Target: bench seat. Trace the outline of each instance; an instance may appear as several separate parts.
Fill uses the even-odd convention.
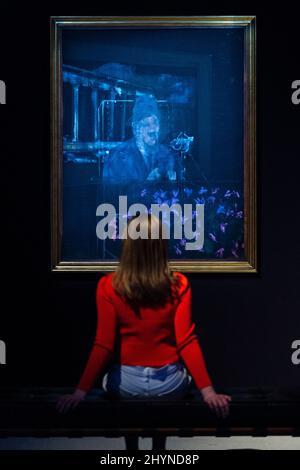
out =
[[[42,388],[24,387],[13,389],[1,389],[0,394],[0,437],[9,436],[51,437],[58,436],[70,437],[93,436],[118,437],[127,434],[135,434],[146,437],[161,434],[169,436],[189,436],[212,435],[218,436],[249,435],[254,436],[283,435],[300,436],[300,388],[273,389],[247,388],[224,389],[218,392],[231,395],[230,415],[225,419],[215,416],[203,401],[199,391],[193,388],[183,399],[110,399],[103,390],[93,389],[84,401],[74,410],[64,415],[59,414],[54,407],[60,395],[72,392],[73,389],[59,387],[55,388]]]

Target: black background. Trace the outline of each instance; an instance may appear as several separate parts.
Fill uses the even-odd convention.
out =
[[[300,367],[291,363],[291,342],[300,338],[299,271],[299,151],[300,107],[291,103],[291,82],[300,78],[299,62],[299,19],[293,3],[259,9],[252,2],[248,8],[212,7],[207,6],[187,8],[173,6],[164,10],[151,7],[114,7],[109,10],[99,3],[98,8],[77,9],[56,6],[20,7],[12,3],[9,10],[1,9],[1,29],[0,79],[7,83],[7,104],[0,107],[0,139],[2,204],[1,297],[0,338],[7,344],[7,366],[0,366],[0,386],[23,385],[76,385],[92,344],[96,321],[95,290],[99,273],[51,273],[50,266],[50,142],[49,122],[50,104],[49,35],[50,15],[59,14],[80,15],[227,15],[250,14],[257,15],[257,100],[259,275],[217,275],[199,274],[189,275],[193,291],[193,311],[209,371],[216,386],[270,386],[299,385]]]

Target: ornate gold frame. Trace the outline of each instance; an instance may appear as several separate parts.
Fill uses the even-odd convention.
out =
[[[182,272],[202,272],[211,273],[220,272],[243,273],[257,273],[257,203],[256,148],[256,16],[232,16],[136,17],[113,17],[51,17],[51,49],[50,53],[51,61],[51,200],[51,267],[53,271],[93,271],[106,272],[115,270],[117,262],[100,261],[82,262],[75,261],[65,262],[61,260],[60,250],[62,234],[62,153],[61,119],[62,113],[61,72],[61,31],[66,28],[83,27],[116,27],[162,27],[166,28],[177,27],[243,27],[245,31],[244,76],[244,114],[245,118],[244,139],[244,212],[245,253],[246,261],[203,260],[193,261],[171,261],[171,267]]]

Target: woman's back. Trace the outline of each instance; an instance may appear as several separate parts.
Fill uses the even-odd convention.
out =
[[[206,369],[205,362],[195,329],[196,325],[192,319],[191,304],[191,289],[187,279],[182,273],[176,273],[179,283],[178,294],[175,301],[167,302],[164,307],[140,307],[138,316],[134,308],[119,294],[114,290],[112,282],[114,274],[103,276],[100,280],[97,287],[97,310],[98,314],[97,329],[93,349],[85,370],[77,387],[83,390],[88,390],[95,381],[96,377],[101,375],[110,361],[123,365],[158,367],[162,365],[171,364],[183,359],[197,386],[200,389],[211,384],[210,378]]]
[[[121,364],[152,366],[159,366],[179,360],[179,356],[177,352],[178,340],[177,336],[181,334],[179,318],[176,320],[176,313],[182,302],[184,303],[186,293],[189,288],[189,284],[187,278],[181,273],[177,272],[172,274],[178,279],[177,296],[173,302],[170,299],[163,305],[152,307],[140,307],[138,312],[128,303],[124,297],[117,293],[113,286],[113,282],[114,273],[104,276],[99,282],[97,293],[97,303],[103,303],[103,297],[114,307],[110,310],[110,314],[115,317],[115,325],[118,334],[115,339],[115,360]],[[102,327],[106,328],[106,319],[102,318]],[[179,331],[174,330],[177,324]],[[185,313],[189,316],[189,311]],[[99,340],[101,340],[101,334]]]

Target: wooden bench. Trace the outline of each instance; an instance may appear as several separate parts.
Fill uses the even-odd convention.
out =
[[[283,435],[300,436],[300,388],[280,389],[241,388],[220,390],[219,392],[231,395],[230,415],[226,419],[216,417],[203,401],[199,391],[192,389],[187,396],[179,400],[142,399],[109,399],[103,390],[94,389],[88,394],[87,399],[74,410],[64,415],[59,414],[54,407],[60,394],[71,393],[72,389],[60,388],[19,388],[17,389],[1,389],[0,394],[0,437],[9,436],[22,436],[41,437],[66,436],[71,437],[94,436],[117,437],[126,435],[135,435],[150,437],[161,434],[168,436],[194,436],[209,435],[220,436],[247,435],[256,436]]]

